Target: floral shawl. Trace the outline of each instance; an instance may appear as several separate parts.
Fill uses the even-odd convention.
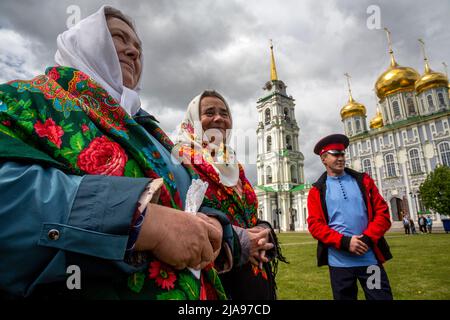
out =
[[[77,175],[92,174],[137,177],[163,178],[164,183],[161,189],[159,204],[181,209],[181,200],[177,190],[173,173],[169,171],[159,152],[148,137],[149,132],[170,152],[173,143],[153,120],[146,121],[145,129],[129,116],[111,96],[90,77],[78,70],[67,67],[49,67],[45,74],[28,81],[12,81],[0,86],[0,157],[4,159],[20,159],[35,163],[44,163],[60,169],[68,174]],[[148,265],[148,270],[129,276],[128,285],[123,287],[123,297],[157,299],[199,299],[201,290],[209,298],[226,298],[214,268],[203,269],[201,280],[197,280],[188,270],[177,271],[153,258]],[[17,148],[8,148],[12,145],[21,146]]]

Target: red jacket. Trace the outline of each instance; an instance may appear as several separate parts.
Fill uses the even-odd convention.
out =
[[[361,191],[367,209],[368,219],[368,225],[361,239],[373,250],[378,261],[382,263],[392,258],[389,247],[383,236],[390,227],[391,223],[388,205],[380,194],[373,180],[365,173],[361,173],[345,167],[345,172],[355,178]],[[328,226],[329,219],[326,204],[326,183],[327,173],[325,172],[314,184],[308,195],[308,228],[313,237],[319,241],[317,250],[318,266],[328,265],[328,247],[332,246],[340,250],[344,250],[348,251],[351,238],[340,233],[332,229]]]

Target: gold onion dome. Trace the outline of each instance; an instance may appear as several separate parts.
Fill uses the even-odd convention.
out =
[[[366,109],[364,105],[355,101],[352,97],[351,94],[346,105],[343,106],[340,112],[342,120],[354,116],[366,116]]]
[[[431,70],[427,63],[426,67],[427,65],[425,72],[422,76],[415,84],[415,89],[417,92],[417,94],[429,89],[439,87],[444,87],[448,86],[448,78],[442,73]]]
[[[375,129],[383,127],[383,120],[381,112],[378,109],[375,117],[370,120],[370,124],[369,125],[371,129]]]
[[[408,67],[399,66],[395,60],[393,52],[392,47],[390,32],[386,27],[385,29],[387,35],[389,47],[389,52],[391,61],[390,66],[386,71],[379,76],[375,84],[375,91],[377,95],[380,100],[384,99],[387,96],[398,92],[409,91],[413,91],[415,88],[415,83],[420,77],[419,73],[415,69]]]
[[[448,77],[442,73],[433,71],[430,67],[428,63],[428,59],[425,52],[425,44],[422,39],[417,40],[421,43],[422,47],[422,52],[424,57],[425,69],[424,74],[416,81],[415,85],[415,89],[418,94],[429,89],[439,87],[445,87],[449,86]]]
[[[411,91],[415,89],[415,83],[420,77],[419,73],[415,70],[413,68],[400,66],[396,63],[395,59],[391,55],[391,64],[389,68],[383,73],[379,76],[375,84],[375,90],[378,98],[383,99],[387,96],[398,92],[407,91]]]
[[[349,99],[346,105],[343,106],[340,112],[342,121],[343,120],[353,116],[361,116],[365,117],[366,115],[366,109],[364,105],[360,103],[355,101],[352,96],[352,94],[350,82],[350,75],[347,73],[343,74],[347,77],[347,82],[349,94]]]

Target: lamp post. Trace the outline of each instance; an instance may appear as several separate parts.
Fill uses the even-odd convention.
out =
[[[281,212],[282,212],[280,208],[277,211],[277,221],[278,229],[278,233],[281,233],[281,229],[280,218]]]
[[[279,209],[278,194],[278,184],[277,187],[277,191],[275,191],[275,196],[276,202],[275,208],[276,222],[277,222],[276,224],[277,228],[275,229],[278,229],[278,233],[282,232],[281,231],[280,224],[280,219],[279,217],[281,213],[281,209]]]
[[[276,151],[275,152],[277,155],[278,159],[277,168],[277,179],[275,195],[276,201],[276,207],[275,211],[277,224],[278,233],[281,233],[280,215],[282,214],[282,211],[280,207],[279,198],[279,194],[282,187],[282,175],[283,173],[281,169],[282,165],[283,150],[281,153]]]

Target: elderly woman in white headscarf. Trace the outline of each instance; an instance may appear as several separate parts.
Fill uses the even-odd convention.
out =
[[[143,63],[142,45],[131,20],[114,8],[104,7],[58,36],[55,59],[58,65],[47,69],[45,74],[28,81],[11,81],[0,86],[0,203],[0,293],[15,296],[79,296],[85,298],[208,299],[226,298],[215,269],[208,267],[223,248],[233,249],[232,229],[225,215],[214,208],[202,208],[207,214],[190,215],[183,211],[191,176],[184,167],[171,161],[172,143],[159,127],[155,118],[140,109],[139,94]],[[68,265],[76,265],[84,282],[81,290],[68,290],[82,285],[76,281],[70,289],[66,285]],[[187,267],[203,271],[192,272]]]
[[[180,127],[176,145],[171,154],[182,160],[184,164],[191,167],[208,186],[205,204],[225,213],[233,226],[235,233],[239,236],[241,247],[240,254],[234,256],[234,266],[231,271],[219,274],[229,298],[238,300],[247,299],[276,299],[275,277],[277,262],[276,257],[285,262],[277,244],[276,236],[268,222],[257,219],[257,201],[255,193],[250,183],[246,177],[242,165],[237,162],[235,153],[229,145],[233,124],[230,109],[224,97],[217,92],[208,90],[203,92],[192,100],[188,107],[186,115]]]

